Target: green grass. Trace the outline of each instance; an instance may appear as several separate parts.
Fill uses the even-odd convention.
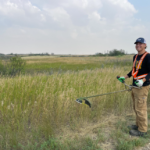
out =
[[[132,112],[131,101],[131,96],[130,92],[121,93],[89,99],[93,105],[91,109],[83,105],[80,105],[74,101],[80,97],[88,96],[120,90],[124,89],[124,85],[117,81],[116,76],[119,75],[124,75],[130,71],[132,62],[126,61],[122,58],[121,59],[111,58],[109,61],[104,58],[100,61],[97,57],[95,63],[92,57],[82,61],[78,58],[74,58],[73,62],[67,62],[67,58],[60,59],[54,58],[54,62],[48,63],[44,62],[40,63],[36,60],[38,62],[28,62],[26,68],[28,74],[14,77],[13,78],[4,76],[0,78],[0,150],[33,150],[31,149],[41,150],[53,149],[60,150],[100,150],[101,144],[106,142],[108,138],[102,130],[98,130],[96,134],[96,140],[94,140],[89,136],[76,136],[72,138],[61,139],[59,138],[67,133],[61,131],[66,127],[68,131],[76,132],[85,124],[96,124],[100,122],[104,114],[112,114],[124,116],[127,112]],[[141,146],[141,142],[128,140],[128,131],[126,127],[126,122],[118,122],[115,130],[110,138],[116,141],[116,147],[120,150],[124,147],[129,150],[128,144],[130,147]],[[130,84],[132,79],[131,79],[126,82]],[[76,63],[77,59],[78,59],[80,63]],[[41,71],[41,75],[37,73]],[[35,73],[33,75],[29,73]]]
[[[78,71],[90,69],[100,68],[102,67],[101,64],[75,64],[59,63],[54,63],[50,64],[48,63],[44,63],[42,64],[28,64],[26,67],[26,71],[27,73],[42,72],[49,72],[51,74],[55,73],[53,72],[58,72],[60,73],[68,71]]]
[[[114,68],[122,67],[124,68],[125,66],[128,67],[132,65],[132,59],[127,59],[126,57],[120,58],[116,57],[115,59],[113,58],[105,57],[107,58],[100,58],[102,57],[94,58],[89,57],[83,58],[58,58],[48,58],[42,59],[42,57],[37,59],[36,60],[36,56],[35,59],[31,59],[30,61],[29,57],[26,61],[27,61],[26,69],[26,73],[44,72],[48,72],[51,74],[54,72],[58,72],[75,71],[88,70],[100,68]]]
[[[83,150],[102,150],[101,148],[97,146],[97,143],[89,138],[84,138],[83,140],[83,138],[71,140],[68,140],[62,143],[57,139],[52,137],[48,137],[50,138],[46,141],[40,144],[36,142],[36,143],[26,145],[26,146],[21,145],[23,144],[18,144],[18,145],[13,147],[14,150],[16,149],[16,150],[20,149],[25,150],[80,150],[78,149]]]
[[[58,72],[74,71],[88,70],[100,68],[112,68],[110,67],[115,68],[120,67],[122,66],[123,68],[123,63],[119,63],[121,62],[117,63],[111,63],[105,64],[101,63],[85,64],[75,64],[59,63],[53,63],[51,64],[47,63],[39,64],[41,63],[33,64],[27,64],[26,68],[26,72],[28,73],[41,72],[49,72],[51,73],[56,72],[60,71]]]
[[[141,147],[148,143],[149,143],[150,134],[150,130],[149,130],[147,135],[143,137],[135,138],[132,137],[132,139],[129,135],[129,129],[127,127],[128,123],[127,125],[127,121],[118,121],[116,124],[116,130],[114,130],[112,131],[112,135],[111,135],[114,140],[116,144],[116,149],[119,150],[132,150],[137,147]]]

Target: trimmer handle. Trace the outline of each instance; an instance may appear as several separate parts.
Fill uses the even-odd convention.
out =
[[[119,77],[121,76],[117,76],[117,79],[121,78]]]
[[[120,81],[119,79],[120,82],[125,83],[125,81],[123,80]],[[117,79],[121,78],[119,77],[121,76],[117,76]]]

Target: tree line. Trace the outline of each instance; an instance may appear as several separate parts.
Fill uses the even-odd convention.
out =
[[[102,54],[104,53],[96,53],[96,56],[119,56],[126,55],[126,54],[125,50],[120,49],[122,50],[113,49],[115,50],[107,51],[109,52]]]

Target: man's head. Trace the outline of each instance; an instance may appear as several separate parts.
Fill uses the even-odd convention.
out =
[[[143,38],[138,38],[134,44],[136,44],[136,46],[135,46],[137,51],[140,52],[144,51],[147,47],[146,40]]]

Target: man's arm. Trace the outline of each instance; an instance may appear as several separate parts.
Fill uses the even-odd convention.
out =
[[[124,83],[125,79],[129,78],[129,76],[127,75],[121,77],[117,77],[120,82]]]
[[[127,75],[124,76],[126,80],[128,78],[130,77]]]
[[[128,74],[124,76],[125,79],[130,78],[132,75],[132,69]]]
[[[132,75],[132,69],[128,74],[124,76],[125,78],[126,79],[131,77]]]

